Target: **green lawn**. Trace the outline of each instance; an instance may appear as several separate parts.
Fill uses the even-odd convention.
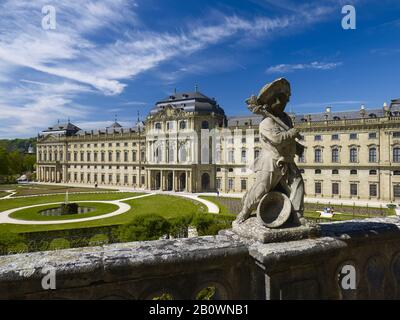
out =
[[[1,198],[8,195],[9,193],[2,191],[0,191],[0,198]]]
[[[156,214],[168,219],[186,215],[192,215],[196,213],[207,213],[207,207],[196,201],[175,196],[165,195],[152,195],[152,196],[126,201],[132,208],[127,212],[117,216],[109,218],[104,218],[91,221],[49,225],[24,225],[0,224],[0,232],[10,231],[18,233],[54,230],[60,230],[80,228],[85,228],[124,224],[132,221],[136,214]],[[52,196],[36,197],[5,200],[0,200],[0,211],[17,207],[26,206],[32,204],[47,203],[52,202],[63,201],[64,197],[60,195],[58,196]],[[103,195],[93,194],[70,195],[70,201],[87,200],[113,200],[125,198],[138,195],[133,193],[111,193]]]
[[[55,185],[30,184],[13,184],[11,185],[0,185],[0,190],[14,190],[18,193],[14,196],[38,195],[43,194],[47,194],[64,193],[68,190],[70,193],[85,192],[97,192],[114,191],[116,190],[94,188],[82,187],[70,187]]]
[[[237,215],[240,210],[241,199],[239,198],[224,197],[208,196],[199,196],[199,197],[212,202],[218,206],[221,214],[233,214]]]
[[[41,214],[40,212],[47,209],[55,208],[60,207],[57,205],[48,205],[37,207],[29,208],[14,212],[9,216],[12,218],[17,219],[37,221],[63,220],[78,219],[92,217],[109,213],[114,211],[118,209],[118,206],[116,205],[105,203],[98,203],[84,202],[79,204],[80,207],[88,207],[96,209],[92,212],[80,214],[74,214],[59,216],[46,216]]]

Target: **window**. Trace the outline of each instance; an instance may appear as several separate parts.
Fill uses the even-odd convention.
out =
[[[124,175],[124,184],[128,184],[128,175]]]
[[[369,171],[369,175],[377,175],[377,170],[373,170],[375,169]]]
[[[372,163],[377,162],[377,151],[376,147],[372,147],[370,148],[369,149],[369,162]]]
[[[111,162],[112,162],[113,155],[111,150],[108,154],[108,161]]]
[[[305,163],[305,152],[303,152],[301,156],[298,157],[298,162],[301,163]]]
[[[358,185],[355,183],[351,183],[350,186],[350,195],[353,196],[357,196],[358,192]]]
[[[321,182],[315,182],[315,194],[321,194],[322,190],[322,186]]]
[[[377,137],[377,133],[376,132],[372,132],[368,134],[368,138],[371,139],[376,139]]]
[[[242,150],[241,153],[241,159],[242,163],[245,163],[246,161],[246,150]]]
[[[228,190],[233,190],[233,179],[231,178],[229,179],[228,180]]]
[[[241,189],[242,191],[247,190],[247,180],[243,179],[241,181]]]
[[[349,140],[354,140],[358,138],[358,137],[357,133],[350,133],[349,137],[351,139]]]
[[[229,168],[228,171],[229,172],[233,172],[233,168]]]
[[[320,135],[315,135],[314,138],[315,141],[321,141],[322,140],[322,136]]]
[[[394,172],[393,170],[393,175],[400,175],[400,171],[399,170],[395,170]]]
[[[358,159],[358,155],[357,148],[351,148],[350,151],[350,162],[352,163],[356,163]]]
[[[332,184],[332,195],[339,195],[339,183],[335,182],[333,183]]]
[[[186,121],[181,121],[179,125],[179,127],[181,130],[186,129]]]
[[[136,151],[132,151],[132,161],[135,162],[137,161],[137,152]]]
[[[393,191],[394,197],[399,198],[400,196],[400,185],[394,185],[393,187]]]
[[[230,150],[228,153],[228,162],[233,163],[234,163],[234,154],[233,150]]]
[[[128,151],[124,151],[124,162],[128,162]]]
[[[260,151],[261,150],[257,149],[254,151],[254,158],[257,159],[259,157]]]
[[[155,122],[155,129],[157,130],[161,130],[161,123],[157,122],[156,124]]]
[[[305,170],[303,169],[299,169],[300,173],[303,174],[305,173]]]
[[[322,163],[322,150],[320,149],[315,149],[314,154],[315,152],[314,162],[318,163]]]
[[[333,134],[332,133],[331,140],[339,140],[339,135],[337,134]]]
[[[377,184],[370,184],[369,187],[369,195],[372,197],[377,197]]]
[[[321,170],[319,169],[315,169],[315,174],[321,174]]]
[[[120,156],[120,152],[118,150],[116,153],[116,161],[119,162],[120,162],[121,158]]]
[[[201,128],[204,129],[209,129],[209,125],[208,121],[202,121]]]
[[[242,143],[246,143],[246,137],[242,137],[241,141]]]
[[[216,179],[216,188],[217,190],[221,189],[221,179]]]
[[[332,158],[331,156],[332,163],[338,163],[339,161],[339,149],[337,148],[333,148],[332,151]]]
[[[339,174],[339,170],[337,169],[333,169],[332,172],[333,175],[335,175]]]
[[[393,162],[400,162],[400,147],[396,147],[394,148],[393,149]]]
[[[400,132],[393,132],[393,138],[400,138]]]
[[[350,169],[350,174],[353,175],[357,175],[357,170],[353,169],[351,171]]]

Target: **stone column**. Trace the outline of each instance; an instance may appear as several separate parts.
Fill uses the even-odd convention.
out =
[[[173,175],[172,176],[172,181],[173,179],[172,184],[172,189],[175,193],[177,184],[176,181],[176,175],[175,170],[172,170]]]

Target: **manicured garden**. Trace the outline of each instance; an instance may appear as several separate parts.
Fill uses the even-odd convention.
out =
[[[381,208],[367,207],[354,206],[338,205],[334,205],[306,203],[304,216],[308,219],[322,222],[335,221],[340,221],[356,219],[363,219],[373,217],[378,217],[395,215],[395,209],[383,206]],[[202,196],[200,197],[215,203],[220,208],[220,212],[227,214],[238,214],[241,208],[241,199],[239,198],[208,196]],[[324,211],[324,207],[334,207],[336,214],[334,214],[332,218],[320,218],[320,211]]]
[[[114,190],[83,187],[70,187],[54,185],[32,184],[6,184],[4,185],[0,185],[0,198],[1,196],[1,192],[5,190],[13,190],[16,192],[15,196],[41,195],[46,194],[53,194],[64,193],[67,191],[71,193],[96,192],[103,192],[112,191]]]
[[[113,204],[108,203],[88,202],[80,202],[79,206],[93,209],[93,211],[87,213],[75,214],[71,214],[59,216],[49,216],[41,214],[45,210],[54,209],[59,207],[59,205],[51,204],[53,205],[46,205],[38,207],[34,207],[20,210],[12,213],[10,215],[11,218],[23,220],[38,221],[66,220],[87,218],[106,214],[118,209],[118,206]]]
[[[78,215],[80,217],[89,217],[100,216],[96,220],[58,224],[34,225],[10,224],[0,224],[0,253],[5,254],[20,252],[57,249],[118,242],[148,240],[153,240],[165,237],[178,237],[187,236],[189,226],[196,227],[199,235],[210,235],[217,234],[219,230],[229,228],[235,216],[228,214],[209,214],[205,205],[197,201],[177,196],[155,194],[144,197],[122,201],[132,207],[126,212],[109,218],[101,218],[100,215],[116,210],[114,204],[91,202],[80,202],[85,206],[95,206],[96,211]],[[11,213],[10,218],[41,221],[75,219],[77,215],[70,215],[57,217],[40,215],[41,210],[54,207],[53,203],[65,201],[65,194],[37,196],[0,200],[0,212],[10,209],[40,204],[44,204],[43,206],[24,209]],[[123,192],[111,192],[102,194],[92,193],[70,194],[69,201],[94,201],[117,200],[125,199],[143,195],[139,193]]]

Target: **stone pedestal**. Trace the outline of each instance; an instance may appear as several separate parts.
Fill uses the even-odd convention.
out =
[[[305,225],[294,227],[290,227],[275,229],[266,228],[260,224],[256,217],[252,217],[240,224],[233,222],[232,228],[232,232],[240,237],[259,242],[263,243],[267,243],[284,242],[318,237],[320,234],[320,227],[317,225]]]

